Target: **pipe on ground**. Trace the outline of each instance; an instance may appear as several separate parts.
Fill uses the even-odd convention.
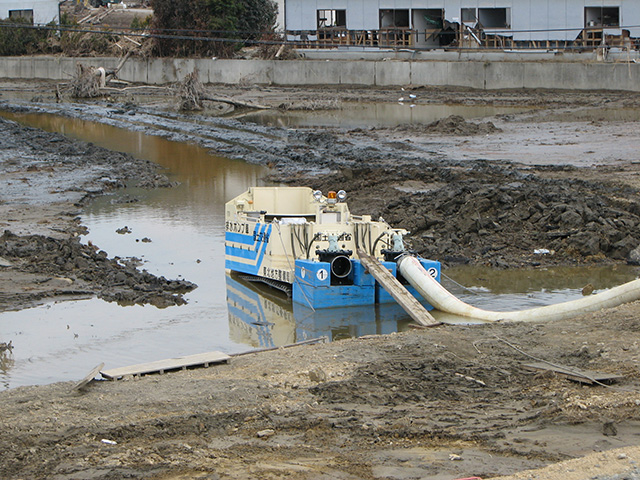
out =
[[[584,313],[593,312],[606,308],[610,308],[640,299],[640,279],[635,280],[594,295],[558,304],[518,311],[500,312],[484,310],[470,305],[460,300],[448,291],[427,272],[415,257],[405,256],[398,260],[398,270],[411,285],[437,310],[464,317],[486,321],[545,321],[565,319]]]

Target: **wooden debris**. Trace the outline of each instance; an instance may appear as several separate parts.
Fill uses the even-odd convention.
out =
[[[178,96],[180,100],[179,109],[182,111],[194,111],[203,109],[202,102],[202,97],[204,93],[204,89],[203,86],[199,80],[198,71],[194,70],[193,72],[187,75],[180,85],[178,93]]]
[[[305,340],[290,344],[285,345],[278,347],[270,347],[258,349],[250,350],[245,352],[233,353],[229,356],[239,356],[251,354],[277,350],[281,349],[285,349],[298,346],[307,345],[318,343],[325,343],[329,342],[329,338],[326,336],[322,336],[316,338]]]
[[[202,99],[205,100],[229,104],[238,107],[242,108],[259,109],[270,109],[271,107],[258,104],[245,102],[224,97],[215,97],[204,95],[203,94]]]
[[[539,370],[552,371],[556,373],[562,374],[573,380],[578,381],[583,383],[596,384],[607,387],[608,385],[602,382],[600,378],[606,381],[611,381],[622,377],[617,375],[611,375],[597,372],[593,372],[572,367],[556,364],[529,354],[525,352],[506,340],[496,336],[496,339],[514,349],[520,353],[538,362],[539,363],[521,364],[526,369],[528,365],[532,370]]]
[[[70,85],[71,89],[71,96],[75,98],[94,98],[100,95],[100,87],[106,85],[106,72],[104,69],[100,70],[96,67],[90,66],[87,67],[80,63],[76,64],[76,74]]]
[[[486,386],[486,384],[484,381],[476,379],[472,377],[459,373],[456,372],[455,375],[456,376],[463,378],[466,380],[476,383],[482,386]]]
[[[72,387],[72,391],[75,390],[79,390],[83,388],[96,378],[95,377],[99,374],[101,369],[104,367],[104,363],[100,363],[100,364],[93,368],[82,380],[77,383]]]
[[[143,45],[142,44],[138,42],[127,36],[122,37],[139,47]]]
[[[598,384],[606,382],[612,382],[623,377],[622,375],[610,374],[606,373],[580,369],[575,367],[555,365],[542,362],[523,364],[521,366],[526,369],[532,371],[550,371],[566,377],[570,380],[587,384]]]
[[[104,67],[86,66],[81,63],[76,64],[76,74],[70,85],[71,96],[75,98],[94,98],[103,94],[102,89],[106,87],[107,82],[116,77],[118,73],[129,57],[132,52],[128,52],[121,60],[115,69],[105,69]]]
[[[286,45],[284,42],[280,47],[275,55],[275,58],[279,58],[282,54],[285,49]]]
[[[176,370],[184,370],[190,367],[207,367],[211,364],[227,362],[231,357],[223,353],[214,351],[205,353],[167,359],[106,370],[100,372],[103,377],[112,380],[116,380],[128,376],[141,376],[146,374],[157,373],[162,374],[169,371]]]

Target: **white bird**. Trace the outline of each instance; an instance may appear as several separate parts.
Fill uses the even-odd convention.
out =
[[[410,94],[409,97],[413,99],[416,98],[416,95],[412,94]]]
[[[399,102],[403,102],[404,100],[403,96],[402,98],[401,96],[398,100]]]

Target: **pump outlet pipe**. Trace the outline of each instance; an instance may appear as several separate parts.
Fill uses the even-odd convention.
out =
[[[502,312],[484,310],[470,305],[458,299],[433,278],[429,274],[415,257],[406,255],[400,258],[397,263],[399,271],[410,284],[437,310],[459,316],[491,322],[500,321],[548,321],[566,319],[584,313],[593,312],[606,308],[610,308],[640,299],[640,279],[635,280],[594,295],[558,304],[518,311]]]

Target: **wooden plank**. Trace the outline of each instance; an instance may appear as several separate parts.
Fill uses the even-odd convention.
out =
[[[590,384],[610,382],[624,377],[622,375],[610,374],[606,373],[580,369],[575,367],[548,364],[543,362],[534,363],[522,364],[521,366],[526,369],[533,371],[550,371],[565,376],[569,379],[577,382]]]
[[[90,373],[72,387],[72,390],[79,390],[81,389],[92,381],[93,381],[100,371],[104,366],[104,362],[91,369]]]
[[[425,308],[397,279],[391,272],[387,269],[375,258],[367,254],[363,250],[359,249],[357,251],[359,258],[363,264],[380,284],[412,318],[414,320],[421,325],[428,327],[436,326],[441,324]]]
[[[100,371],[101,375],[105,378],[113,380],[127,376],[141,375],[153,373],[162,373],[173,370],[185,369],[189,367],[203,366],[207,367],[211,364],[225,362],[229,360],[230,356],[219,351],[210,352],[186,356],[167,359],[146,363],[122,367]]]
[[[283,349],[300,346],[313,344],[321,342],[324,343],[328,343],[330,339],[326,336],[322,336],[320,337],[314,338],[297,342],[296,343],[288,344],[278,347],[270,347],[251,350],[248,351],[230,354],[230,356],[240,356],[271,351]]]

